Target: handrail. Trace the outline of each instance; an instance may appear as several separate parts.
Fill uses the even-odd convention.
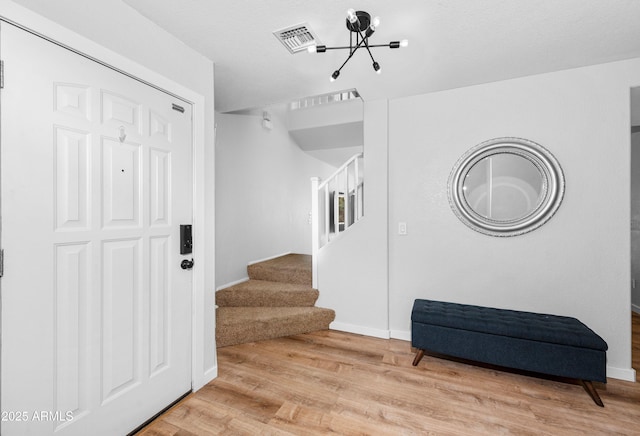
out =
[[[327,184],[335,178],[347,168],[353,161],[362,157],[363,157],[363,153],[362,152],[354,155],[350,158],[331,175],[324,181],[318,185],[318,190],[321,189]]]

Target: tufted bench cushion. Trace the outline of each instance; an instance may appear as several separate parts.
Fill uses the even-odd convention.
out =
[[[569,317],[501,309],[428,300],[416,300],[412,312],[412,321],[496,335],[515,337],[535,341],[567,345],[605,351],[608,349],[607,343],[599,336],[577,319]]]
[[[412,325],[412,345],[419,350],[413,365],[418,363],[425,351],[433,352],[495,365],[556,376],[579,379],[598,405],[602,404],[590,381],[606,382],[606,356],[607,344],[602,338],[577,319],[569,317],[418,299],[414,303],[411,317]]]

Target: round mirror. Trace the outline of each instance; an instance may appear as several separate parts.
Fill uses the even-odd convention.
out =
[[[561,168],[553,156],[539,144],[519,138],[498,138],[483,143],[471,149],[456,163],[449,179],[449,198],[452,209],[461,221],[476,231],[497,236],[510,236],[524,233],[539,227],[550,218],[560,205],[564,191],[564,179]]]

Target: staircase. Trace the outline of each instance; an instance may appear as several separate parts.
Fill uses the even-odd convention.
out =
[[[281,257],[247,266],[249,280],[216,292],[216,339],[217,347],[221,347],[328,329],[335,316],[335,312],[329,309],[319,308],[314,306],[319,294],[311,285],[311,255],[289,254]]]

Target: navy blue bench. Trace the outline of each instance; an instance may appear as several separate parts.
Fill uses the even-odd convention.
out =
[[[412,346],[418,350],[412,365],[417,366],[426,351],[504,367],[579,380],[596,404],[604,406],[592,383],[594,381],[606,383],[606,351],[608,347],[605,341],[576,318],[451,303],[418,299],[414,303],[411,317],[412,325]]]

